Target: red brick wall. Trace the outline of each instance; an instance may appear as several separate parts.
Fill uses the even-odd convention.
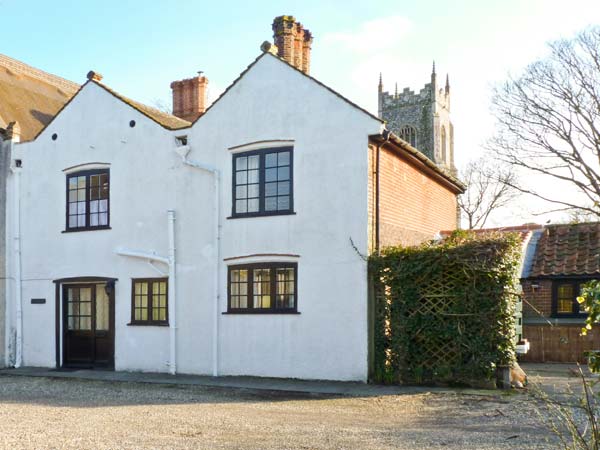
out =
[[[431,239],[441,230],[451,230],[457,228],[457,199],[454,193],[433,177],[425,174],[393,151],[382,148],[380,156],[380,247],[395,245],[414,245]],[[370,146],[369,212],[371,250],[374,248],[375,230],[375,187],[376,147]]]
[[[541,318],[540,312],[545,317],[551,317],[552,311],[552,280],[539,280],[534,282],[530,281],[526,281],[522,282],[523,294],[523,315],[524,319],[531,318]],[[532,284],[536,284],[538,286],[535,290],[532,288]]]

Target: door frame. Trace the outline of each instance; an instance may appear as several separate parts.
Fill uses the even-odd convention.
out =
[[[92,276],[84,276],[82,277],[72,277],[53,280],[55,287],[55,352],[56,360],[55,364],[57,369],[65,367],[65,363],[64,359],[65,353],[65,328],[66,324],[65,317],[63,292],[65,286],[86,284],[90,285],[105,284],[113,287],[108,294],[111,307],[109,318],[110,336],[112,343],[113,350],[112,358],[108,365],[107,369],[114,369],[114,357],[116,345],[115,338],[115,311],[116,307],[115,296],[117,278]]]

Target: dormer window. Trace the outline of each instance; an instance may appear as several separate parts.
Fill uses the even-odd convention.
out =
[[[109,228],[109,169],[95,169],[67,174],[66,224],[66,231],[79,231]]]

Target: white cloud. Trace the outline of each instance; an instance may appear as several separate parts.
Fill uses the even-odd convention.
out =
[[[398,44],[402,37],[406,35],[412,28],[412,23],[406,18],[402,16],[391,16],[372,20],[362,23],[358,29],[353,31],[336,32],[328,33],[323,36],[323,42],[326,44],[337,44],[342,46],[349,50],[360,52],[370,52],[392,48]]]

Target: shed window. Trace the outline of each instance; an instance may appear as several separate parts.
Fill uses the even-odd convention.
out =
[[[561,280],[553,282],[553,294],[552,303],[553,315],[558,316],[576,316],[587,313],[582,309],[580,311],[580,306],[576,300],[583,286],[588,280]]]

